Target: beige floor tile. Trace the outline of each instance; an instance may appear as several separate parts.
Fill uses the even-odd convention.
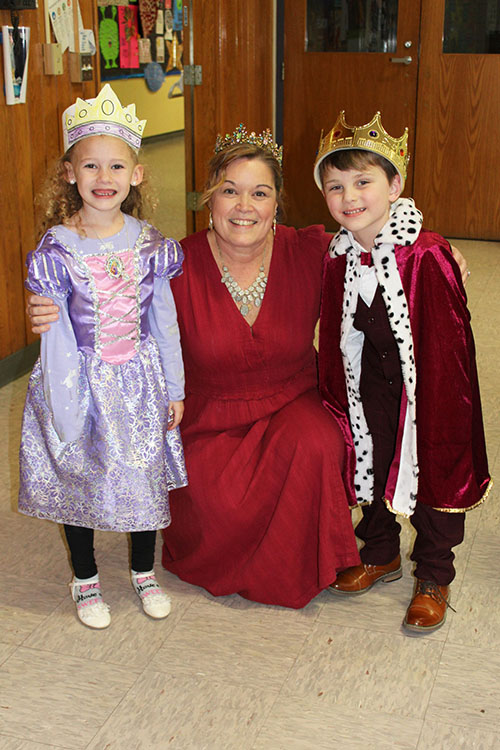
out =
[[[63,585],[44,580],[35,582],[15,575],[7,573],[2,575],[2,586],[4,590],[2,594],[2,606],[0,610],[0,630],[2,641],[14,644],[21,645],[29,635],[39,627],[60,604],[68,594],[68,588]]]
[[[497,750],[500,746],[498,735],[494,732],[489,732],[478,729],[477,730],[462,726],[453,726],[433,721],[426,721],[424,725],[417,749],[418,750]]]
[[[59,746],[43,743],[33,742],[12,737],[8,737],[0,734],[0,747],[4,750],[64,750],[64,747],[60,745]]]
[[[241,610],[221,606],[217,608],[203,600],[196,600],[190,607],[175,630],[164,643],[157,655],[157,668],[172,674],[201,675],[217,681],[226,682],[238,687],[242,685],[279,691],[310,629],[310,625],[305,619],[288,617],[288,613],[271,615],[265,619],[254,610]]]
[[[16,646],[11,643],[0,642],[0,666],[4,664],[12,655],[16,650]]]
[[[438,666],[443,644],[429,639],[412,638],[397,634],[391,635],[370,631],[360,631],[352,627],[330,626],[321,624],[316,625],[306,642],[287,678],[282,693],[293,698],[304,698],[309,701],[314,697],[321,697],[325,703],[343,705],[355,712],[364,708],[423,719]]]
[[[450,626],[447,642],[467,646],[500,650],[500,598],[497,579],[489,583],[481,583],[476,580],[468,579],[463,585],[458,598],[451,602],[457,611],[450,619]]]
[[[500,655],[497,649],[493,648],[480,649],[465,645],[445,644],[439,668],[431,694],[426,719],[441,723],[474,728],[498,733],[500,729]]]
[[[279,698],[251,750],[415,750],[422,727],[422,720],[409,717],[365,710],[349,711],[340,706],[325,705],[320,696],[313,700],[280,699]]]
[[[120,667],[44,651],[40,652],[20,647],[4,664],[0,672],[0,692],[2,696],[2,704],[0,712],[0,732],[11,736],[38,742],[59,745],[66,748],[84,748],[123,698],[139,674],[127,664]]]
[[[195,675],[167,674],[149,671],[143,674],[88,747],[88,750],[167,750],[251,750],[256,736],[277,697],[273,691],[255,689],[248,685],[241,685],[235,690],[234,685]]]

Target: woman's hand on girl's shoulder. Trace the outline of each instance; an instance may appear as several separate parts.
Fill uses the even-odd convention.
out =
[[[32,327],[32,333],[39,334],[49,331],[51,323],[56,322],[59,318],[59,307],[49,298],[40,296],[33,294],[29,294],[26,310]]]

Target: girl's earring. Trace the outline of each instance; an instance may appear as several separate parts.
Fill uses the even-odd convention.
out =
[[[136,186],[136,181],[132,181],[131,184],[131,186]]]
[[[209,219],[209,229],[212,230],[213,230],[213,220],[212,213],[210,210]]]
[[[72,179],[69,181],[71,185],[75,185],[76,184],[76,180],[74,179]]]

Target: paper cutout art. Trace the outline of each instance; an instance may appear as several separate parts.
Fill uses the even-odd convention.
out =
[[[128,7],[118,6],[118,18],[120,49],[120,68],[136,69],[140,67],[139,61],[138,38],[138,21],[137,8],[129,5]]]
[[[150,35],[155,27],[158,10],[157,0],[139,0],[139,8],[143,37],[146,37]]]
[[[101,53],[104,60],[106,69],[118,67],[118,59],[120,51],[119,34],[117,16],[117,9],[115,5],[111,9],[111,17],[106,17],[106,8],[102,7],[100,9],[102,17],[99,24],[99,44]]]

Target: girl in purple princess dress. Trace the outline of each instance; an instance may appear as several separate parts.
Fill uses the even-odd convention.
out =
[[[124,108],[108,84],[94,101],[79,100],[63,114],[65,154],[58,162],[44,194],[46,211],[44,234],[36,250],[28,255],[28,289],[56,298],[61,310],[59,322],[42,336],[41,355],[30,378],[24,412],[20,456],[19,510],[25,514],[63,524],[74,573],[70,587],[80,621],[94,629],[110,625],[109,609],[102,598],[93,547],[94,529],[131,532],[131,580],[145,613],[156,619],[168,616],[171,601],[157,583],[153,569],[156,531],[170,524],[168,490],[187,485],[182,444],[178,427],[183,415],[184,377],[177,320],[169,279],[180,275],[183,257],[179,243],[164,237],[144,220],[143,169],[136,158],[145,122],[136,118],[134,105]]]

